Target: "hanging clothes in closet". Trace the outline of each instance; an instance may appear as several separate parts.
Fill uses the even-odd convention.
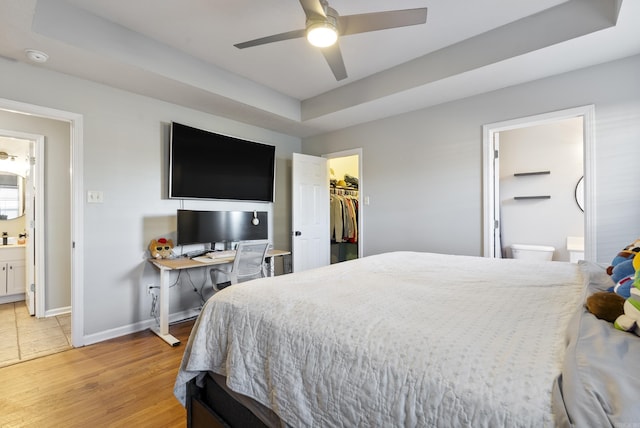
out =
[[[342,242],[357,243],[358,237],[358,191],[351,189],[332,188],[330,194],[330,238],[332,242],[340,243]]]

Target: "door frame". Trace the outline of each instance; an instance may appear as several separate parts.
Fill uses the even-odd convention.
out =
[[[347,157],[357,155],[358,157],[358,220],[357,224],[358,230],[358,258],[363,257],[363,239],[364,209],[363,201],[365,201],[363,190],[364,188],[363,181],[363,166],[362,155],[363,151],[361,147],[354,149],[350,149],[326,154],[321,156],[328,159]]]
[[[34,229],[39,232],[34,234],[29,234],[26,247],[25,269],[34,269],[33,277],[25,272],[27,279],[33,279],[34,283],[35,303],[35,317],[40,318],[45,317],[45,307],[44,302],[46,297],[45,286],[46,259],[44,256],[44,245],[45,225],[44,221],[45,201],[43,194],[44,190],[44,149],[45,135],[28,133],[5,129],[1,129],[0,135],[22,140],[27,144],[34,144],[33,156],[35,157],[35,179],[32,183],[36,190],[35,201],[35,222],[32,216],[25,212],[25,221],[32,221],[31,225],[25,224],[25,232]],[[25,299],[30,299],[25,290]],[[30,165],[34,165],[33,160],[29,159]],[[33,201],[29,201],[29,206],[33,205]],[[34,257],[29,255],[34,253]],[[33,260],[33,264],[29,263]]]
[[[83,116],[80,114],[7,99],[0,98],[0,109],[16,113],[22,113],[68,123],[70,127],[71,185],[71,238],[72,246],[69,250],[71,267],[71,343],[73,347],[84,346],[84,310],[83,306],[84,292],[83,277],[84,273],[83,252],[84,247],[83,224],[83,199],[84,187],[82,182],[83,172]]]
[[[589,105],[583,106],[483,125],[483,245],[483,256],[491,258],[496,257],[494,231],[496,224],[496,212],[495,208],[496,198],[494,186],[496,172],[494,166],[494,135],[499,132],[549,123],[561,120],[579,117],[583,117],[583,166],[585,197],[584,201],[585,205],[584,210],[585,220],[584,227],[585,249],[585,260],[596,262],[596,238],[595,185],[596,178],[595,159],[595,105]]]

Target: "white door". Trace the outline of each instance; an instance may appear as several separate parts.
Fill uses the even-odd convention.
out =
[[[297,272],[330,264],[329,215],[329,175],[327,159],[318,157],[294,153],[292,168],[292,251],[293,271]]]
[[[35,188],[34,190],[35,180],[34,176],[35,170],[34,160],[35,158],[35,142],[30,140],[29,147],[30,168],[27,171],[25,183],[25,230],[27,234],[25,260],[25,273],[26,277],[25,286],[25,301],[30,315],[35,315],[35,259],[34,232],[35,210]]]
[[[493,227],[494,237],[494,248],[492,257],[501,258],[502,256],[501,227],[501,212],[500,207],[501,205],[499,192],[500,186],[499,148],[499,133],[495,132],[494,135],[493,147],[494,151],[494,172],[493,176],[494,184],[494,192],[493,196],[494,200],[494,223]]]

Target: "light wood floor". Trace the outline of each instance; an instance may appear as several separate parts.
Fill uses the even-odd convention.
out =
[[[113,427],[184,427],[186,423],[186,411],[173,395],[173,386],[193,321],[189,321],[171,326],[171,333],[182,341],[181,346],[171,347],[148,330],[108,341],[47,356],[6,367],[0,369],[0,427],[88,427],[92,428]]]

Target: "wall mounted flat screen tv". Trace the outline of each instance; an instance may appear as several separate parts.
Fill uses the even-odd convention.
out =
[[[173,122],[171,126],[169,157],[169,199],[215,199],[274,202],[275,162],[275,146],[250,141],[215,133]]]

